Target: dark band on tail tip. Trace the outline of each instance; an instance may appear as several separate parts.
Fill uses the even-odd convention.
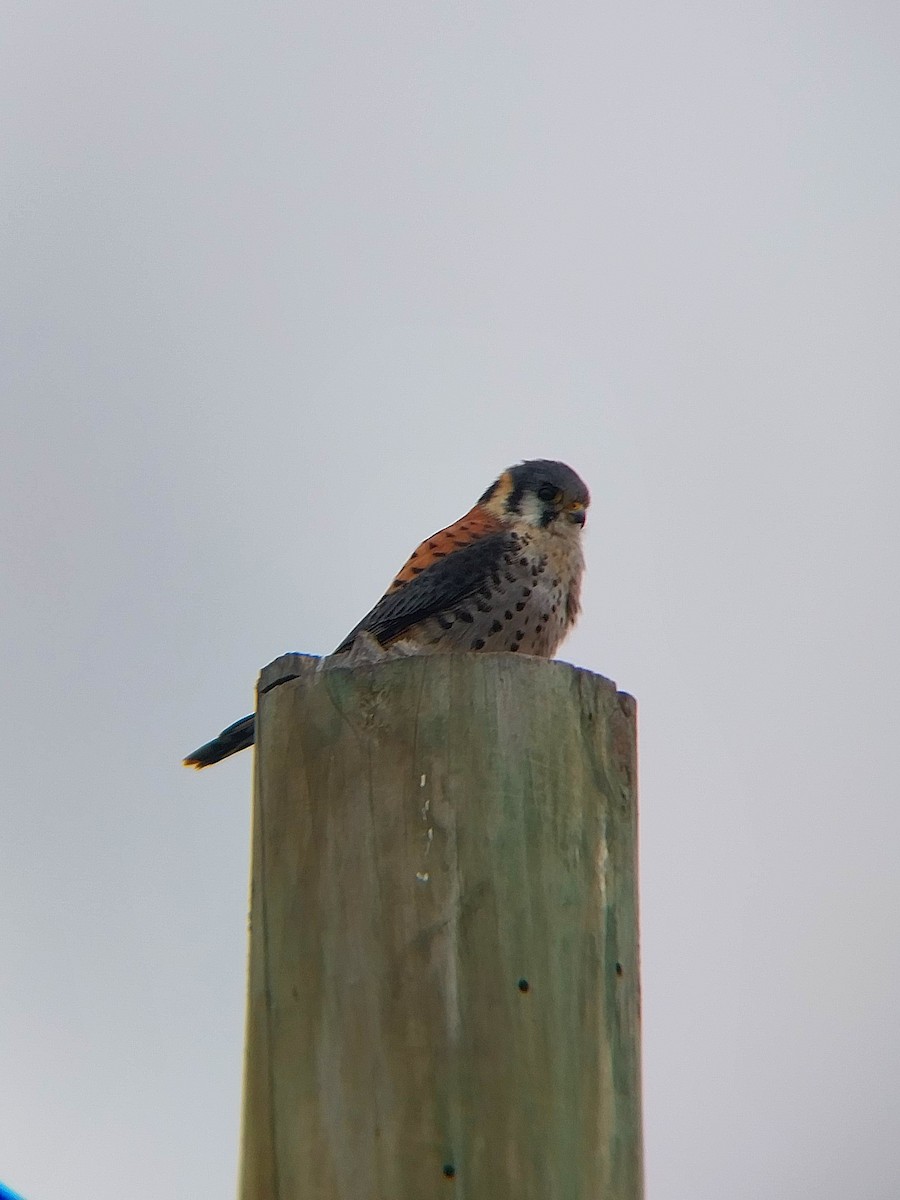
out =
[[[221,732],[216,738],[200,747],[183,760],[184,765],[198,770],[218,762],[227,757],[253,745],[255,740],[255,717],[251,715],[238,721]]]
[[[216,738],[200,747],[182,761],[185,766],[200,769],[218,762],[253,745],[255,741],[255,715],[249,715],[226,728]],[[260,690],[259,694],[263,695],[275,687],[299,677],[297,674],[286,674],[274,680]]]

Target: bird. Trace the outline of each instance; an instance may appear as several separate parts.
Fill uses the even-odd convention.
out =
[[[526,460],[503,471],[462,518],[421,542],[392,581],[383,596],[337,646],[331,658],[351,664],[356,650],[367,646],[384,655],[477,652],[508,652],[551,658],[578,617],[584,564],[582,536],[591,494],[575,470],[558,460]],[[201,769],[255,744],[255,716],[243,717],[183,760],[186,766]]]

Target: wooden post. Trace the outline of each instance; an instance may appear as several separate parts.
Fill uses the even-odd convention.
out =
[[[642,1169],[636,859],[635,703],[607,680],[563,663],[475,653],[409,658],[366,667],[306,673],[260,696],[254,818],[249,991],[240,1198],[251,1200],[642,1200]],[[284,667],[280,659],[261,680],[261,688]]]

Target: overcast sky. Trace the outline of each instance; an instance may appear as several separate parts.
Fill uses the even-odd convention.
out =
[[[235,1191],[242,1054],[251,755],[196,775],[179,758],[250,708],[256,670],[284,650],[329,651],[366,611],[417,541],[462,514],[503,467],[533,455],[567,460],[592,486],[584,615],[563,656],[613,678],[640,701],[645,1124],[649,1200],[895,1200],[900,1193],[900,885],[897,400],[900,300],[900,11],[895,2],[539,4],[245,3],[15,0],[6,8],[0,78],[3,216],[0,330],[3,760],[0,818],[0,1177],[32,1200],[219,1200]]]

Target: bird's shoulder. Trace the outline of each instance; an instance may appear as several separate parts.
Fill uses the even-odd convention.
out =
[[[512,555],[517,553],[521,545],[521,536],[494,519],[489,522],[473,511],[458,522],[423,542],[394,580],[385,595],[348,635],[335,652],[341,653],[349,649],[358,633],[364,630],[370,633],[384,646],[402,637],[416,625],[458,604],[479,591]]]
[[[386,594],[389,595],[403,588],[435,564],[457,553],[463,548],[488,536],[506,530],[504,525],[496,516],[477,505],[455,522],[424,540],[412,553],[390,584]]]

